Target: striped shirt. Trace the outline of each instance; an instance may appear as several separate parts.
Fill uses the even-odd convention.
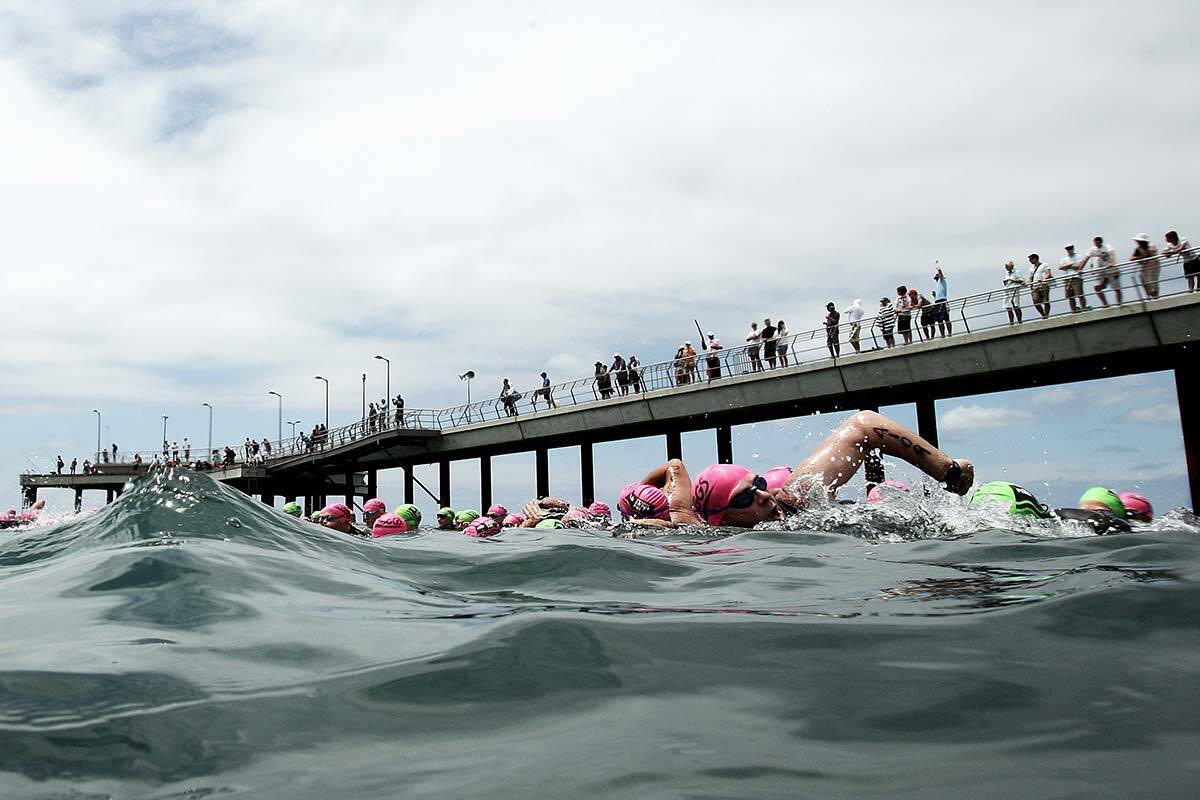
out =
[[[880,308],[876,319],[876,323],[885,333],[890,331],[894,328],[895,318],[895,312],[891,304]]]

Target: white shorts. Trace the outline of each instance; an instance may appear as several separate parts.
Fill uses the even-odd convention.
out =
[[[1103,269],[1098,273],[1099,281],[1097,285],[1101,288],[1110,288],[1119,289],[1121,284],[1120,279],[1120,271],[1116,266]]]

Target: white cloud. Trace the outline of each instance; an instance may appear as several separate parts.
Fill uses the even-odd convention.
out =
[[[1129,421],[1139,423],[1176,423],[1180,420],[1178,405],[1174,403],[1162,403],[1130,410],[1124,417]]]
[[[1050,388],[1032,390],[1028,396],[1028,402],[1044,406],[1057,406],[1069,404],[1076,402],[1080,395],[1079,390],[1071,387],[1061,386]]]
[[[1021,409],[988,407],[977,405],[964,405],[952,408],[939,418],[939,426],[949,432],[972,431],[1029,423],[1035,419],[1034,415]]]

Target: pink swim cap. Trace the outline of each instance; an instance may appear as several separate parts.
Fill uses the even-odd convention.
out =
[[[503,525],[507,527],[519,527],[523,525],[525,521],[524,515],[519,514],[508,514],[503,521]]]
[[[694,510],[710,525],[720,525],[726,507],[736,485],[747,476],[753,474],[747,468],[730,464],[716,464],[708,467],[699,474],[694,481],[692,498]]]
[[[385,503],[381,499],[375,498],[366,501],[363,506],[364,513],[386,513],[387,507]]]
[[[761,474],[766,481],[768,492],[783,488],[787,483],[790,478],[793,471],[791,467],[783,466],[777,466]]]
[[[501,526],[493,519],[489,516],[484,516],[477,519],[463,531],[466,536],[474,538],[486,538],[497,535],[501,532]]]
[[[578,506],[571,506],[561,519],[563,523],[569,525],[592,521],[592,517],[589,510]]]
[[[1122,502],[1126,510],[1126,514],[1127,518],[1150,523],[1153,519],[1153,509],[1151,504],[1148,499],[1143,496],[1130,492],[1120,492],[1118,496]]]
[[[589,512],[595,517],[605,522],[611,521],[612,514],[608,505],[602,502],[594,502],[588,506]]]
[[[380,538],[391,535],[407,533],[408,527],[406,520],[402,517],[394,514],[385,514],[376,520],[372,528],[372,538]]]
[[[320,513],[323,517],[327,516],[332,517],[342,517],[352,519],[353,515],[346,504],[338,502],[330,504],[323,508]]]
[[[893,480],[885,480],[881,483],[872,487],[868,494],[867,499],[869,503],[878,503],[882,502],[889,496],[893,494],[892,489],[907,493],[910,492],[910,487],[906,484],[902,482]],[[888,487],[886,490],[882,487]]]
[[[18,515],[18,519],[23,522],[27,521],[31,521],[36,520],[37,516],[36,512],[28,510],[23,510]]]
[[[633,483],[624,488],[620,493],[618,508],[624,517],[630,519],[656,519],[669,520],[669,502],[664,492],[659,488],[641,483]]]
[[[497,504],[493,504],[488,509],[486,515],[487,516],[499,521],[503,520],[508,514],[508,510],[503,505]]]

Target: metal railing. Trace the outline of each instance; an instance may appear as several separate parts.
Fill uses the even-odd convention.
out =
[[[521,393],[440,409],[406,409],[400,413],[392,410],[314,435],[307,434],[259,444],[257,453],[244,442],[234,447],[231,461],[223,445],[214,468],[261,463],[321,452],[390,431],[408,429],[448,431],[474,424],[548,413],[552,397],[555,408],[574,407],[688,386],[707,385],[735,376],[763,373],[824,360],[845,361],[858,355],[846,342],[857,325],[863,353],[889,349],[902,350],[954,335],[949,329],[943,337],[936,321],[929,320],[936,303],[911,311],[910,344],[905,344],[897,315],[892,315],[892,345],[887,342],[886,316],[865,316],[859,323],[843,322],[832,328],[816,328],[772,340],[774,356],[767,356],[768,343],[749,344],[630,368],[603,376],[595,375]],[[1032,303],[1032,284],[1015,289],[1001,288],[945,302],[946,328],[961,326],[960,333],[1034,324],[1043,319]],[[1083,296],[1092,310],[1098,308],[1094,285],[1105,274],[1118,276],[1123,293],[1133,292],[1135,297],[1123,297],[1124,302],[1151,302],[1158,298],[1185,294],[1190,290],[1182,272],[1165,277],[1148,275],[1146,259],[1081,271]],[[214,462],[214,455],[194,446],[190,453],[172,448],[118,454],[125,465],[137,454],[145,465],[157,461]],[[1071,278],[1060,276],[1038,285],[1048,292],[1042,307],[1048,319],[1069,306],[1064,290]],[[1179,267],[1187,257],[1200,257],[1200,247],[1156,259],[1160,269]],[[1010,323],[1008,311],[1014,300],[1025,316],[1021,323]],[[843,350],[833,359],[828,349],[833,341]],[[1115,306],[1112,288],[1104,290]]]

